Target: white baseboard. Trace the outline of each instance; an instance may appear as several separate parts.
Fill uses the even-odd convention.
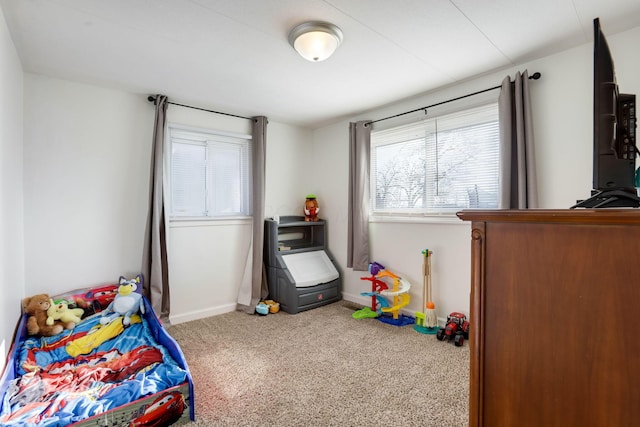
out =
[[[370,297],[365,297],[358,294],[352,294],[343,292],[342,294],[342,298],[347,301],[355,303],[361,305],[365,306],[369,306],[371,304],[371,300]]]
[[[236,304],[228,304],[223,306],[219,306],[202,310],[193,311],[176,315],[170,315],[170,321],[172,325],[183,323],[208,317],[232,312],[236,310]],[[370,297],[363,296],[356,294],[343,293],[342,296],[344,300],[363,306],[370,306],[371,301]],[[408,310],[401,309],[400,313],[411,317],[415,317],[415,312]],[[444,327],[447,318],[438,317],[438,323],[440,327]]]
[[[186,322],[231,312],[236,310],[236,304],[227,304],[227,305],[210,308],[205,310],[201,310],[193,311],[176,315],[170,315],[169,318],[172,325],[178,324]]]

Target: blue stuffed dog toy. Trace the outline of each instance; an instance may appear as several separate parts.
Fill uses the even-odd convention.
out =
[[[122,276],[119,279],[118,293],[108,307],[103,311],[100,323],[104,325],[112,321],[121,316],[123,317],[123,325],[128,326],[131,322],[131,316],[139,311],[144,314],[144,304],[140,293],[135,292],[138,287],[142,286],[142,279],[141,275],[137,275],[135,279],[129,280]]]

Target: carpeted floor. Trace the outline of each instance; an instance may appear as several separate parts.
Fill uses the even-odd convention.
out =
[[[419,334],[411,325],[400,327],[386,324],[374,319],[352,319],[351,314],[356,309],[346,302],[337,303],[293,315],[282,312],[261,316],[234,312],[171,326],[168,331],[181,345],[194,380],[196,411],[196,426],[346,426],[379,425],[451,427],[468,426],[469,347],[466,341],[463,347],[456,347],[451,343],[437,341],[434,335]]]

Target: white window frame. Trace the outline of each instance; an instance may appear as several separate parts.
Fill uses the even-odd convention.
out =
[[[170,221],[191,220],[214,220],[247,219],[252,217],[252,160],[253,152],[252,135],[183,125],[169,122],[166,133],[167,161],[169,173],[165,184],[168,189],[167,194],[169,202]],[[204,207],[202,211],[191,209],[180,210],[174,199],[177,191],[174,174],[174,143],[185,146],[190,145],[205,148],[204,168],[206,176],[203,183],[204,187],[202,197]],[[210,157],[216,151],[227,151],[229,155],[235,156],[240,168],[237,172],[239,181],[234,180],[240,193],[239,200],[235,200],[239,205],[239,209],[223,210],[217,208],[214,181],[221,171],[215,168],[215,158]]]
[[[382,129],[373,129],[371,137],[370,182],[371,206],[370,221],[374,222],[381,221],[409,221],[425,217],[436,218],[456,218],[454,214],[462,209],[483,208],[497,208],[498,199],[499,161],[499,142],[497,134],[499,130],[498,113],[498,106],[495,100],[485,100],[485,102],[471,106],[448,111],[432,115],[428,118],[406,122],[402,124]],[[471,198],[467,198],[467,204],[463,204],[458,201],[455,206],[448,207],[428,206],[423,208],[383,207],[377,207],[377,193],[376,149],[383,146],[403,141],[415,141],[425,137],[424,131],[419,128],[429,126],[429,121],[440,118],[445,120],[452,116],[457,116],[469,111],[476,111],[489,108],[491,121],[496,123],[495,147],[492,159],[496,164],[491,163],[495,169],[494,174],[495,180],[491,184],[491,190],[495,192],[495,206],[489,205],[473,206],[469,204]],[[429,177],[429,164],[425,172],[426,188],[424,189],[425,197],[429,197],[429,182],[433,183],[433,176]],[[395,137],[403,133],[397,141],[392,141]],[[435,130],[442,133],[442,129],[437,129],[434,124]]]

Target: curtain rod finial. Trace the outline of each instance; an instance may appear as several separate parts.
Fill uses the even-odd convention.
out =
[[[155,97],[151,95],[149,95],[147,99],[149,102],[153,102],[155,105],[156,101],[156,97]]]
[[[540,79],[541,75],[541,73],[539,72],[534,72],[530,77],[530,79],[536,80]]]

